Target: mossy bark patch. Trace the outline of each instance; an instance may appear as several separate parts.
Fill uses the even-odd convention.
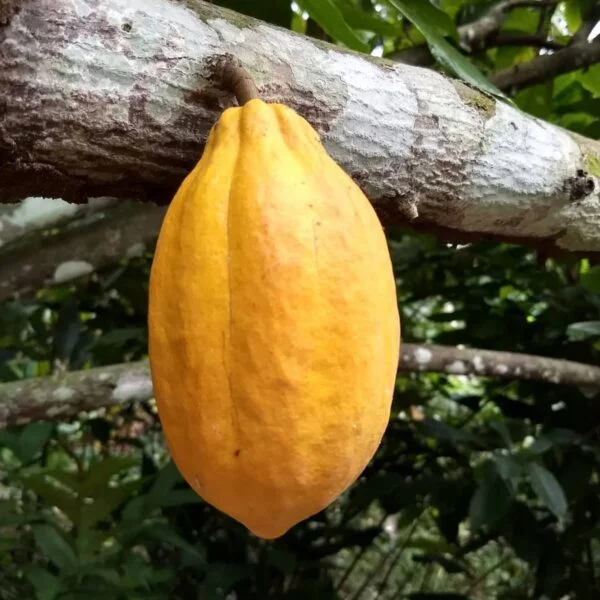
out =
[[[585,155],[585,161],[588,172],[592,175],[600,179],[600,154],[590,152]]]
[[[456,80],[452,80],[452,82],[459,95],[466,104],[473,107],[484,116],[487,121],[496,114],[496,100],[493,98],[481,92],[474,89],[460,81]]]

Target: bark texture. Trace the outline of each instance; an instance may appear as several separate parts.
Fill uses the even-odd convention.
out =
[[[263,99],[287,103],[304,115],[319,131],[329,152],[366,192],[385,225],[407,225],[447,233],[457,240],[476,236],[537,245],[545,249],[587,253],[600,252],[600,143],[580,143],[579,138],[434,72],[356,54],[278,29],[197,0],[178,2],[164,0],[23,0],[21,8],[0,31],[0,85],[4,91],[0,104],[0,199],[10,202],[36,195],[81,202],[98,195],[166,203],[201,153],[208,131],[223,108],[234,103],[230,94],[216,88],[213,66],[226,53],[238,58],[257,83]]]
[[[107,206],[102,210],[88,208],[89,213],[82,218],[66,222],[53,222],[52,229],[36,229],[0,249],[0,302],[32,291],[44,286],[62,283],[88,275],[102,268],[118,262],[122,259],[141,255],[152,248],[164,216],[165,207],[131,202],[121,202],[115,206]],[[46,207],[63,201],[45,199]],[[51,214],[60,213],[61,205],[55,211],[47,210]]]
[[[79,413],[117,404],[149,400],[154,396],[148,363],[144,360],[136,362],[65,373],[54,376],[35,378],[0,384],[0,427],[24,423],[38,419],[68,418]],[[507,379],[521,379],[536,380],[556,384],[600,387],[600,367],[530,355],[482,350],[406,343],[402,345],[400,372],[439,372],[458,375],[490,376]]]

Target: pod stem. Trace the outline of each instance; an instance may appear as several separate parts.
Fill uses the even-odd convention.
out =
[[[249,73],[245,70],[239,61],[234,58],[230,58],[223,66],[221,77],[223,87],[235,95],[240,106],[252,99],[260,98],[259,92],[257,87]]]

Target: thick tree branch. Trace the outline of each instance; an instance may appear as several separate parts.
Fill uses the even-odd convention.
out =
[[[385,225],[407,225],[584,253],[600,251],[600,198],[597,179],[589,174],[600,159],[600,143],[588,141],[585,152],[579,138],[433,72],[342,51],[336,47],[278,29],[197,0],[181,3],[164,0],[89,0],[83,12],[70,0],[25,0],[21,9],[2,30],[0,85],[3,90],[0,125],[0,199],[11,202],[32,195],[51,196],[80,202],[89,197],[105,196],[167,202],[200,155],[208,132],[223,108],[234,103],[232,95],[216,87],[213,64],[226,53],[237,57],[253,77],[264,100],[284,102],[299,111],[318,129],[329,152],[366,192]]]
[[[15,382],[0,384],[0,427],[41,419],[65,418],[106,406],[150,400],[153,393],[148,364],[146,360],[137,362],[63,373],[54,376],[20,380]],[[400,372],[438,372],[461,375],[489,376],[498,378],[535,380],[550,383],[600,388],[600,367],[562,360],[530,355],[474,349],[463,349],[433,345],[423,345],[404,343],[401,350]]]
[[[562,74],[592,65],[600,62],[600,38],[590,42],[585,41],[574,43],[552,54],[541,55],[528,62],[515,65],[491,75],[490,80],[503,90],[515,91],[521,88],[537,84]]]
[[[152,244],[157,236],[166,209],[159,206],[129,202],[120,202],[118,206],[112,206],[101,212],[92,212],[90,216],[70,223],[57,229],[55,223],[52,230],[41,229],[0,248],[0,302],[47,285],[62,283],[93,273],[97,270],[115,263],[122,259],[140,255]],[[45,200],[48,205],[61,202],[56,200]]]

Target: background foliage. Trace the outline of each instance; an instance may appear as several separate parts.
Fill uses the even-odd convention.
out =
[[[191,491],[167,457],[153,403],[99,411],[70,422],[37,422],[0,431],[0,599],[33,598],[40,600],[117,599],[410,598],[414,600],[599,598],[600,536],[600,392],[561,386],[433,374],[399,375],[392,417],[382,446],[358,482],[331,507],[274,542],[264,543],[207,505]],[[399,230],[387,232],[397,278],[405,342],[427,341],[546,355],[598,364],[600,360],[600,268],[583,259],[548,259],[524,248],[483,242],[454,247],[424,235]],[[33,296],[4,304],[0,311],[0,382],[144,358],[147,349],[146,306],[151,252],[74,283],[40,290]],[[485,74],[534,58],[540,49],[505,45],[467,54],[458,42],[457,28],[487,12],[492,2],[436,1],[304,0],[290,5],[285,0],[222,0],[221,4],[305,34],[341,42],[353,49],[387,55],[427,42],[439,61],[435,66],[487,86]],[[600,68],[597,64],[518,91],[513,99],[523,110],[599,139]],[[544,11],[545,34],[565,43],[578,30],[592,3],[573,0]],[[540,29],[540,10],[519,7],[507,17],[503,30],[533,34]]]

